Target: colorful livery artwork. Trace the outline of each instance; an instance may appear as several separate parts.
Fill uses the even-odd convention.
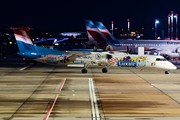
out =
[[[119,61],[117,63],[118,66],[123,67],[144,67],[146,64],[146,55],[145,57],[141,56],[137,57],[124,56],[124,57],[119,58]]]
[[[123,57],[119,57],[121,58],[115,57],[111,58],[109,62],[98,62],[98,65],[101,66],[108,66],[112,65],[112,66],[116,65],[114,66],[125,67],[142,67],[146,66],[146,55],[145,57],[143,56],[135,57],[125,56]]]

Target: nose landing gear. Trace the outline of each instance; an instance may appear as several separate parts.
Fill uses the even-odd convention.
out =
[[[165,74],[169,74],[169,71],[165,71]]]

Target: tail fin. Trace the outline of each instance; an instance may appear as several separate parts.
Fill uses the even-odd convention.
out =
[[[98,45],[103,46],[107,46],[108,45],[106,40],[107,40],[98,29],[91,20],[85,20],[86,27],[88,35],[89,40],[93,40],[93,39],[97,41],[97,42],[101,44]]]
[[[111,40],[115,40],[114,36],[113,36],[103,24],[102,22],[95,22],[96,25],[99,30],[107,39]]]
[[[13,29],[13,30],[15,37],[15,38],[17,42],[20,53],[27,52],[37,52],[37,51],[34,46],[27,32],[27,31],[31,29],[28,27],[12,27],[9,29]]]

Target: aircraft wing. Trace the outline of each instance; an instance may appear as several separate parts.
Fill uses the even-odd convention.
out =
[[[127,50],[116,50],[116,52],[128,53],[127,52]]]
[[[90,55],[92,53],[90,52],[83,52],[73,51],[69,51],[67,52],[73,55],[82,56]]]
[[[74,60],[78,57],[87,56],[85,55],[90,55],[92,53],[90,52],[83,52],[73,51],[69,51],[67,52],[71,54],[71,56],[67,58],[70,58],[68,59]]]

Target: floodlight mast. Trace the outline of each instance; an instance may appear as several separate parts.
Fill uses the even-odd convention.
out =
[[[173,40],[173,11],[171,11],[171,40]]]
[[[156,18],[155,20],[155,40],[157,40],[157,25],[159,22]]]

